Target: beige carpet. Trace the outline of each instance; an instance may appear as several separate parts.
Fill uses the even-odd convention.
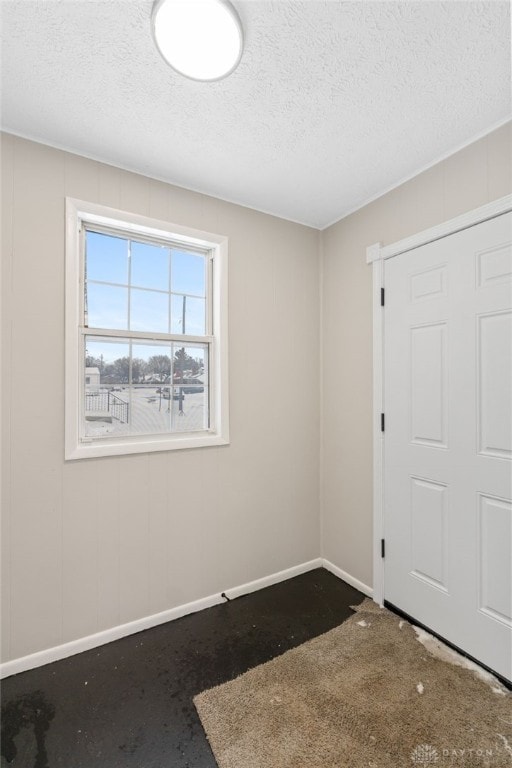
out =
[[[246,673],[237,679],[198,695],[194,701],[220,768],[395,768],[430,765],[475,768],[512,766],[512,696],[491,677],[487,682],[465,666],[464,659],[369,600],[365,600],[357,609],[357,613],[340,626]]]

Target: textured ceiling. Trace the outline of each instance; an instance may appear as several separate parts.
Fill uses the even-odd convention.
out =
[[[405,2],[280,1],[234,0],[245,30],[245,51],[238,69],[226,80],[205,84],[185,79],[166,66],[154,46],[150,32],[151,0],[2,0],[2,129],[257,209],[322,228],[436,160],[510,117],[510,8],[508,2],[412,1]]]

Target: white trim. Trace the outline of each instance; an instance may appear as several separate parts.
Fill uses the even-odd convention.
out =
[[[385,314],[380,306],[380,288],[384,286],[384,260],[409,251],[508,212],[512,209],[512,193],[410,237],[384,247],[377,243],[366,248],[366,260],[373,265],[373,484],[373,564],[374,568],[373,589],[375,601],[382,605],[385,595],[384,564],[380,555],[380,541],[385,538],[384,493],[384,480],[385,442],[380,423],[380,413],[385,412],[384,371],[384,354]]]
[[[66,197],[66,297],[65,320],[66,324],[65,361],[65,460],[71,460],[116,455],[217,446],[229,444],[228,321],[228,240],[226,236],[214,234],[81,200]],[[83,361],[77,339],[90,331],[81,328],[82,277],[78,258],[82,221],[109,228],[122,228],[124,232],[170,240],[177,239],[193,247],[209,251],[214,261],[213,282],[208,293],[214,299],[213,314],[214,337],[183,337],[184,342],[200,342],[209,346],[210,385],[210,429],[200,432],[159,434],[87,441],[80,440],[81,392],[80,384]],[[173,340],[174,334],[136,334],[137,338],[163,338]],[[92,329],[91,335],[110,335],[110,330]],[[132,337],[132,332],[128,331],[123,335]],[[115,330],[111,335],[120,336]]]
[[[117,209],[88,201],[67,197],[66,202],[67,212],[75,218],[84,218],[89,223],[118,230],[121,221],[124,232],[147,235],[151,238],[160,237],[167,241],[173,240],[173,236],[178,236],[179,240],[187,243],[191,246],[209,250],[213,244],[222,244],[227,242],[227,236],[212,233],[131,212]]]
[[[207,346],[215,339],[210,335],[196,336],[187,334],[184,341],[183,335],[169,333],[169,334],[154,332],[148,333],[130,330],[131,331],[103,328],[81,328],[81,335],[88,336],[97,336],[101,338],[107,336],[111,338],[117,337],[125,340],[128,334],[133,341],[139,339],[144,340],[174,342],[185,346],[198,344]]]
[[[380,259],[381,259],[381,252],[382,246],[380,242],[367,247],[366,250],[366,263],[372,263]]]
[[[216,594],[139,619],[41,651],[37,652],[0,664],[0,679],[51,663],[114,641],[119,639],[222,603],[224,601],[223,594],[230,600],[279,583],[318,568],[324,568],[335,576],[369,597],[373,597],[373,589],[324,558],[320,557],[227,590],[221,594]]]
[[[0,665],[0,679],[22,672],[51,663],[111,642],[121,638],[201,610],[223,602],[223,598],[219,595],[213,595],[190,603],[130,622],[90,635],[47,649],[24,656],[4,663]]]
[[[221,594],[215,594],[204,598],[139,619],[41,651],[24,656],[4,663],[0,665],[0,679],[69,657],[127,636],[222,603],[224,599]],[[311,570],[322,567],[323,563],[322,558],[318,558],[225,591],[226,597],[232,598],[247,594],[286,580]]]
[[[384,391],[383,384],[384,362],[384,309],[381,305],[381,288],[384,288],[384,267],[383,260],[373,261],[373,436],[373,579],[374,600],[382,606],[384,598],[384,563],[381,553],[381,541],[384,537],[384,525],[383,502],[384,497],[383,478],[384,444],[384,434],[381,429],[381,415],[384,411]]]
[[[512,210],[512,193],[503,197],[423,231],[404,239],[384,247],[377,244],[370,246],[366,249],[366,258],[368,264],[378,260],[387,259],[414,249],[503,214]]]
[[[79,260],[77,256],[80,250],[80,233],[78,223],[78,201],[66,199],[65,270],[65,386],[64,390],[65,410],[65,458],[70,458],[78,444],[79,438],[80,399],[79,392],[80,347],[77,339],[79,323],[79,309],[81,305],[81,286]]]
[[[334,575],[370,598],[374,598],[374,593],[373,589],[356,578],[341,569],[328,560],[322,558],[322,563],[324,568]]]
[[[74,448],[66,451],[66,460],[72,460],[145,453],[228,445],[230,439],[213,433],[209,435],[199,431],[197,435],[193,433],[171,433],[166,439],[153,436],[134,437],[129,439],[118,438],[117,442],[111,441],[82,443]]]
[[[509,114],[507,117],[497,122],[490,127],[474,135],[469,139],[453,147],[449,151],[437,156],[435,159],[420,167],[410,174],[402,177],[397,181],[373,195],[356,204],[354,207],[349,209],[340,216],[328,224],[320,228],[322,232],[384,196],[433,167],[448,159],[467,147],[491,134],[511,121],[511,117]]]
[[[243,595],[248,594],[284,581],[315,569],[323,567],[323,562],[321,558],[317,558],[312,560],[256,580],[249,582],[238,587],[235,587],[225,591],[226,596],[230,599],[234,599]]]

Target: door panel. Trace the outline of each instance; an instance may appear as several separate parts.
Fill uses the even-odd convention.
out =
[[[512,214],[507,214],[385,261],[386,303],[384,311],[384,397],[386,420],[384,443],[384,518],[386,545],[384,598],[510,680],[512,673]]]
[[[510,426],[512,418],[512,311],[482,315],[478,317],[478,354],[477,358],[479,390],[477,404],[478,412],[479,452],[484,455],[501,457],[510,459],[512,455],[512,436]]]
[[[410,384],[411,400],[411,442],[446,448],[447,395],[446,388],[446,354],[447,350],[446,337],[446,322],[412,327],[410,333],[411,380]]]
[[[485,251],[477,252],[478,288],[486,287],[490,284],[508,283],[512,283],[512,247],[509,243]]]
[[[446,294],[446,278],[447,272],[446,265],[442,265],[419,272],[410,276],[410,288],[411,302],[429,299]]]
[[[447,486],[420,478],[411,477],[411,574],[424,581],[429,585],[446,592],[447,519]]]
[[[512,539],[512,505],[509,501],[479,493],[479,529],[480,537],[479,560],[480,582],[480,597],[479,606],[481,611],[512,627],[512,571],[510,555],[508,544]]]

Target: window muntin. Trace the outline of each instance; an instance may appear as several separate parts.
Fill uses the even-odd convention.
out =
[[[145,435],[203,432],[209,430],[209,344],[185,343],[187,336],[205,337],[207,330],[206,306],[207,302],[209,252],[174,247],[171,243],[151,242],[121,232],[116,235],[85,225],[83,243],[84,294],[83,299],[83,329],[90,332],[84,336],[84,371],[93,367],[100,372],[93,386],[86,375],[82,394],[81,439],[87,441]],[[126,336],[109,337],[108,330],[126,332]],[[93,328],[108,333],[102,337],[89,334]],[[152,339],[153,334],[168,336],[168,341]],[[147,334],[152,338],[145,341],[138,334]],[[182,336],[180,342],[172,340],[176,336]]]
[[[83,392],[84,406],[83,433],[86,439],[115,438],[129,436],[206,431],[209,427],[209,395],[208,344],[188,344],[184,346],[182,342],[150,341],[85,335],[85,369],[93,367],[99,371],[98,383],[93,383],[90,376],[86,376]]]
[[[228,253],[226,237],[82,201],[66,198],[66,337],[65,458],[72,459],[222,445],[229,444],[228,382],[227,267]],[[165,359],[159,367],[155,361],[159,355]],[[106,412],[112,420],[100,418]]]
[[[84,326],[91,328],[202,336],[209,332],[207,312],[208,270],[208,253],[134,238],[130,235],[113,237],[110,233],[86,227],[84,242]]]

